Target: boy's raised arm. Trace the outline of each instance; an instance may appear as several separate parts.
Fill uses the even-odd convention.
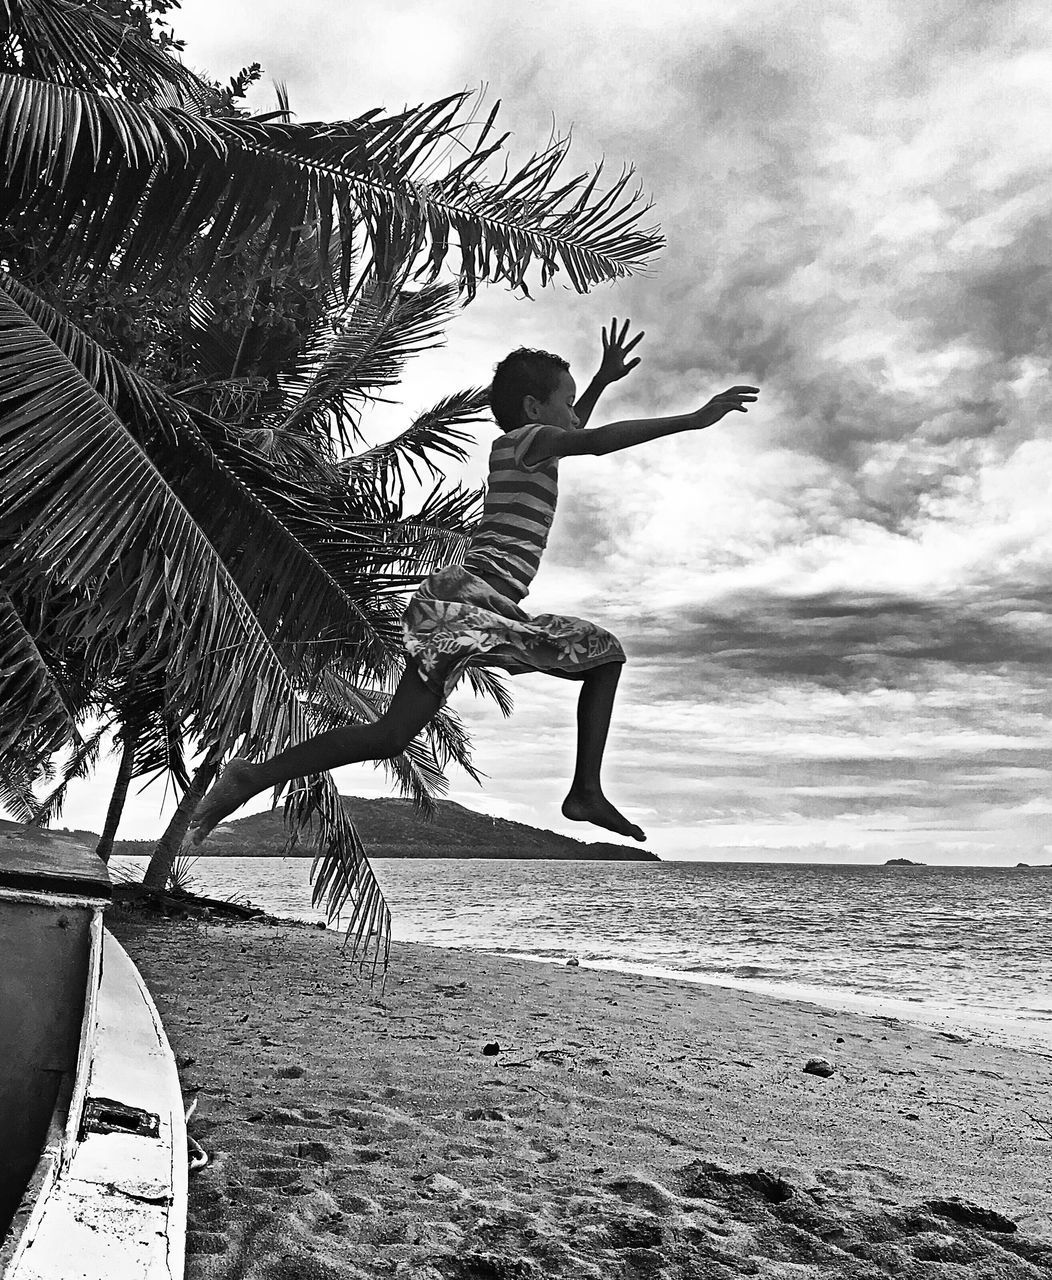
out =
[[[605,326],[602,331],[603,355],[598,371],[586,389],[575,403],[574,410],[582,427],[588,421],[599,397],[608,385],[626,376],[640,363],[640,356],[626,361],[627,356],[646,334],[642,331],[626,343],[630,321],[626,319],[619,335],[617,317],[611,320],[609,335]]]

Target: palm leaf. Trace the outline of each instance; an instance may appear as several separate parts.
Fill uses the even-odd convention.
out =
[[[425,474],[433,480],[442,474],[436,457],[462,462],[467,458],[466,446],[473,441],[472,434],[462,429],[465,424],[483,420],[483,414],[488,405],[488,390],[473,388],[449,395],[427,411],[417,416],[409,427],[391,440],[345,459],[339,466],[347,475],[359,483],[364,482],[386,492],[394,486],[401,502],[406,490],[406,468],[419,485]]]
[[[21,73],[84,90],[103,92],[117,89],[134,99],[153,101],[154,105],[185,106],[215,101],[216,93],[187,68],[96,5],[65,0],[7,0],[0,8],[0,36],[14,44]]]
[[[91,592],[92,624],[102,634],[128,634],[131,651],[152,623],[173,638],[165,692],[173,717],[194,717],[204,739],[229,749],[240,738],[246,753],[270,753],[310,736],[312,727],[289,676],[229,572],[164,479],[106,402],[6,291],[0,289],[0,507],[9,525],[24,520],[17,547],[50,577]],[[297,824],[316,823],[324,853],[330,908],[337,909],[355,892],[364,911],[353,916],[360,928],[388,919],[385,905],[355,833],[343,814],[330,778],[306,779],[290,809]]]
[[[134,723],[137,728],[132,777],[145,779],[145,785],[158,778],[170,777],[182,791],[191,782],[186,768],[183,725],[169,713],[163,681],[141,662],[129,663],[112,698],[112,704],[123,726]]]
[[[137,444],[157,467],[221,556],[259,621],[288,662],[298,641],[345,637],[349,624],[359,628],[357,643],[361,657],[385,673],[397,655],[397,633],[392,619],[379,632],[374,625],[376,612],[366,606],[376,590],[368,575],[368,566],[387,554],[379,538],[363,526],[353,532],[353,554],[336,562],[337,579],[309,543],[328,543],[328,508],[305,509],[299,498],[302,494],[317,502],[317,495],[343,486],[340,475],[315,457],[307,485],[302,474],[296,486],[224,440],[222,428],[215,424],[217,453],[196,427],[208,419],[192,413],[122,365],[31,291],[0,274],[0,286],[46,334],[132,430]]]
[[[254,234],[283,253],[296,246],[305,228],[317,233],[320,259],[326,261],[334,231],[343,249],[343,286],[348,289],[355,234],[364,229],[377,278],[390,279],[425,251],[427,271],[433,279],[453,252],[459,277],[470,295],[481,280],[502,280],[525,290],[528,273],[537,265],[543,285],[563,269],[578,290],[637,271],[662,243],[656,228],[639,229],[648,206],[626,170],[602,196],[595,196],[598,173],[578,175],[555,187],[569,144],[559,140],[493,185],[478,176],[505,139],[493,137],[493,114],[465,149],[468,156],[442,176],[429,181],[429,164],[452,137],[462,141],[464,93],[384,118],[373,112],[349,122],[311,125],[242,118],[205,119],[186,110],[157,108],[24,76],[0,74],[0,148],[8,173],[0,208],[16,239],[34,234],[50,257],[72,268],[110,265],[118,254],[122,272],[167,271],[192,242],[198,243],[200,272],[214,272]]]
[[[389,443],[336,467],[303,441],[280,469],[207,415],[191,410],[124,366],[34,292],[1,272],[0,285],[114,410],[216,548],[287,665],[301,640],[317,648],[327,636],[335,643],[346,641],[348,626],[355,627],[358,658],[382,678],[401,661],[400,608],[379,602],[378,595],[411,588],[436,567],[459,560],[480,507],[480,491],[436,487],[412,514],[404,514],[404,486],[391,496],[377,480],[394,474],[403,456],[437,474],[431,453],[463,458],[461,423],[474,420],[485,393],[472,391],[450,396]],[[348,472],[357,482],[350,491],[345,483]]]
[[[278,429],[285,432],[301,428],[304,422],[333,420],[340,429],[349,421],[344,407],[348,396],[360,403],[383,388],[397,385],[407,359],[440,344],[445,326],[458,306],[457,290],[451,285],[431,285],[416,291],[399,290],[393,294],[373,281],[357,293],[351,303],[334,316],[326,333],[320,333],[303,355],[298,377],[282,379],[294,398],[288,412]],[[345,430],[340,439],[350,443]]]
[[[325,904],[330,918],[338,918],[350,901],[351,905],[347,931],[354,941],[352,954],[356,955],[360,946],[368,947],[370,938],[375,940],[374,967],[381,961],[386,968],[390,947],[391,923],[390,911],[375,879],[359,836],[330,777],[316,775],[299,781],[290,791],[285,803],[286,822],[291,831],[290,847],[317,825],[319,850],[312,864],[311,873],[313,888],[312,899],[315,905]]]
[[[423,577],[444,566],[461,562],[468,546],[472,530],[480,515],[483,501],[483,491],[477,489],[445,488],[437,484],[413,513],[401,514],[388,528],[387,538],[388,560],[393,567],[386,572],[386,580],[397,589],[415,588]],[[382,516],[377,512],[376,528],[382,523]]]
[[[16,754],[25,773],[29,771],[24,767],[77,739],[76,709],[72,706],[58,674],[42,652],[7,591],[0,587],[0,759]]]
[[[513,710],[513,700],[505,678],[495,670],[484,668],[468,667],[466,674],[473,691],[478,696],[483,696],[495,701],[504,717],[510,716]]]
[[[347,485],[348,468],[342,464],[331,465],[306,441],[285,435],[260,449],[258,432],[249,429],[239,435],[219,428],[208,439],[217,459],[230,468],[306,547],[332,579],[356,598],[368,598],[371,609],[384,610],[380,597],[412,588],[437,565],[455,562],[462,553],[470,529],[481,511],[481,491],[437,486],[409,512],[402,487],[378,485],[374,471],[366,468]],[[429,449],[458,455],[457,428],[426,427],[404,446],[415,448],[424,463]],[[399,447],[394,441],[393,458]]]
[[[94,731],[81,739],[69,757],[59,768],[59,781],[45,797],[38,801],[34,798],[20,820],[37,827],[47,827],[60,816],[70,784],[91,774],[96,766],[104,737],[113,727],[112,721],[108,719],[97,725]]]
[[[126,420],[135,423],[141,435],[167,435],[173,440],[177,438],[178,426],[190,421],[187,409],[132,371],[36,292],[0,268],[0,286],[26,315],[60,350],[90,386]]]
[[[0,807],[12,816],[15,821],[27,824],[31,821],[34,811],[33,782],[22,760],[17,757],[0,756]]]

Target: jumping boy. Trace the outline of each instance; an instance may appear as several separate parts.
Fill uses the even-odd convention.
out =
[[[234,758],[198,807],[191,824],[193,841],[199,844],[216,825],[254,795],[292,779],[363,761],[388,759],[400,754],[433,719],[468,666],[496,667],[513,674],[537,671],[580,681],[575,774],[562,805],[562,815],[642,841],[645,834],[606,799],[600,781],[601,766],[624,652],[613,634],[579,617],[526,613],[520,606],[536,573],[555,511],[559,460],[566,457],[601,456],[673,435],[702,429],[757,400],[758,388],[735,385],[698,410],[680,416],[625,420],[590,429],[585,425],[604,387],[628,373],[640,360],[625,358],[643,336],[642,332],[626,344],[628,321],[619,332],[616,318],[603,334],[604,355],[599,371],[580,400],[566,360],[541,350],[518,349],[497,365],[490,392],[490,405],[501,433],[491,448],[484,512],[461,565],[450,565],[429,576],[410,600],[402,621],[407,665],[387,710],[377,721],[326,731],[258,764]]]

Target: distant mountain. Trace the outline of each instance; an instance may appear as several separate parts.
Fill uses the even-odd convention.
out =
[[[56,828],[56,832],[60,834],[65,834],[90,848],[94,851],[100,840],[100,834],[82,829]]]
[[[638,847],[607,842],[589,843],[524,824],[477,813],[451,801],[437,801],[435,821],[429,823],[417,812],[410,801],[396,798],[369,799],[344,795],[343,802],[363,840],[370,858],[394,857],[485,858],[657,861],[656,855]],[[270,811],[220,824],[200,850],[206,856],[279,856],[284,853],[286,837],[281,812]],[[116,841],[114,850],[116,854],[149,855],[153,842]],[[314,856],[314,850],[307,845],[299,856]]]

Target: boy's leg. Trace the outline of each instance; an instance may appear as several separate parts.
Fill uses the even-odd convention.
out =
[[[294,746],[259,764],[235,758],[229,762],[217,783],[201,801],[191,822],[192,841],[199,844],[215,826],[254,795],[292,779],[326,771],[345,764],[389,758],[400,754],[437,713],[442,700],[426,686],[411,667],[406,668],[385,714],[373,723],[352,725],[322,733]]]
[[[593,668],[585,673],[577,707],[577,724],[578,732],[575,774],[570,789],[562,806],[562,814],[571,820],[586,821],[640,841],[646,839],[643,831],[620,813],[606,798],[602,791],[600,773],[622,662],[612,662]]]

